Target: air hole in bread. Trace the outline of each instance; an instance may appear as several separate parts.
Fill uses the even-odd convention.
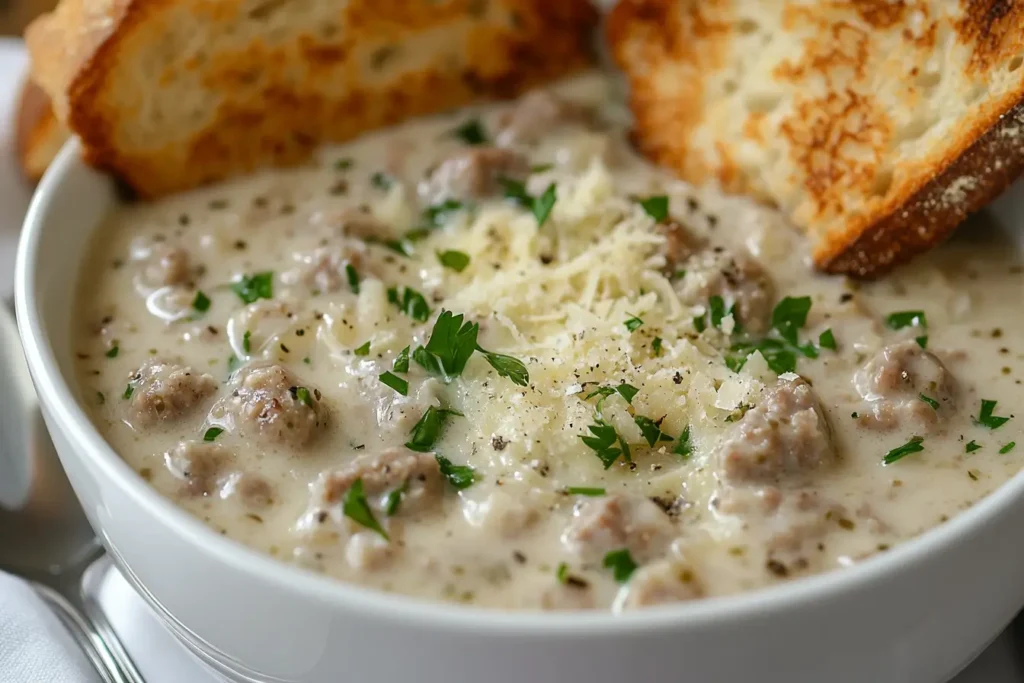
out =
[[[935,124],[934,116],[923,113],[919,113],[903,126],[893,140],[894,143],[911,142],[920,138]]]
[[[1019,69],[1024,61],[1024,55],[1018,55],[1013,58],[1010,61],[1007,68],[1010,73],[1014,72]]]
[[[728,79],[723,83],[723,87],[724,93],[728,95],[732,94],[736,92],[738,88],[738,83],[733,79]]]
[[[922,73],[918,76],[917,83],[922,89],[929,90],[937,86],[941,80],[941,73],[936,71],[926,72]]]
[[[875,177],[872,188],[872,195],[878,197],[883,197],[887,195],[893,183],[893,172],[891,168],[881,168]]]

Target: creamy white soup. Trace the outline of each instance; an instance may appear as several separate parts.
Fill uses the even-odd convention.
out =
[[[216,530],[286,562],[387,591],[498,608],[623,610],[739,592],[860,562],[953,517],[1018,472],[1024,452],[1024,416],[1015,417],[1024,393],[1024,323],[1019,312],[1024,276],[1019,255],[1006,235],[977,219],[949,243],[879,282],[862,284],[813,272],[804,239],[771,210],[679,182],[632,153],[610,81],[592,74],[514,102],[414,122],[323,151],[310,167],[263,173],[148,204],[124,205],[96,236],[75,307],[81,398],[102,434],[143,479]]]

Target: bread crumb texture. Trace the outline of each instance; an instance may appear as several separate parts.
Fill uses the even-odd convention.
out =
[[[320,142],[340,142],[409,117],[452,108],[475,100],[509,97],[587,65],[597,15],[586,0],[336,0],[63,0],[55,11],[36,20],[26,32],[34,79],[50,94],[58,117],[81,138],[87,162],[117,174],[144,197],[154,197],[268,165],[290,165],[305,161]]]
[[[748,192],[777,205],[799,226],[811,233],[819,268],[864,277],[877,275],[944,238],[965,216],[1001,192],[1024,168],[1024,140],[1020,134],[1024,113],[1024,3],[1007,0],[765,0],[622,0],[607,23],[613,55],[629,76],[637,142],[645,153],[695,183],[716,182],[731,192]]]

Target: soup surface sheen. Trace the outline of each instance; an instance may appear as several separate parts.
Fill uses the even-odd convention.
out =
[[[514,102],[414,122],[322,152],[312,167],[264,173],[150,204],[125,206],[97,235],[77,303],[81,398],[102,434],[151,485],[226,536],[303,567],[384,590],[498,608],[619,610],[743,591],[859,562],[950,518],[1018,472],[1024,448],[1024,416],[1013,417],[1024,391],[1024,324],[1019,313],[1024,277],[1015,247],[979,219],[948,244],[879,282],[863,285],[811,272],[804,240],[770,210],[680,183],[632,154],[606,78],[590,75]]]

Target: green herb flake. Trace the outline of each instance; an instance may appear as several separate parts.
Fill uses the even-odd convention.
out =
[[[1015,449],[1016,443],[1011,441],[1005,445],[999,450],[999,454],[1006,454]]]
[[[242,347],[244,352],[248,355],[251,351],[251,331],[246,330],[243,335]]]
[[[599,420],[595,424],[589,425],[588,429],[592,435],[580,435],[581,440],[594,451],[596,456],[601,460],[606,470],[610,468],[618,458],[626,452],[623,448],[624,444],[614,428],[614,427]],[[620,447],[615,447],[617,442]]]
[[[203,441],[205,442],[213,442],[224,430],[219,427],[211,427],[204,432]]]
[[[555,183],[551,183],[540,196],[532,202],[531,210],[537,221],[538,227],[542,227],[550,214],[557,200],[557,189]]]
[[[241,361],[234,355],[230,355],[227,360],[227,366],[229,375],[233,373],[241,366]]]
[[[703,332],[706,328],[705,316],[702,315],[694,317],[692,321],[695,329],[698,334]]]
[[[966,444],[965,449],[965,453],[971,453],[981,449],[983,447],[977,443],[973,440]]]
[[[639,389],[626,383],[622,383],[614,389],[631,405],[634,397],[639,393]]]
[[[525,183],[509,178],[498,178],[503,189],[505,198],[512,200],[519,205],[529,209],[536,219],[539,227],[544,224],[557,200],[557,188],[555,183],[551,183],[539,197],[533,197],[526,189]]]
[[[384,384],[403,396],[408,396],[408,381],[396,375],[389,371],[387,371],[380,375],[379,376],[379,380]]]
[[[638,567],[627,548],[609,552],[604,556],[603,563],[603,567],[612,569],[615,581],[619,583],[624,583],[628,581],[633,573]]]
[[[203,291],[198,290],[195,295],[191,305],[194,310],[200,313],[204,313],[210,309],[211,301]]]
[[[486,351],[477,345],[477,350],[481,351],[487,361],[498,374],[502,377],[506,377],[516,385],[525,387],[529,385],[529,374],[525,364],[521,361],[511,356]]]
[[[638,200],[638,202],[642,209],[656,222],[662,222],[668,217],[669,201],[667,196],[663,195],[657,195]]]
[[[632,333],[641,327],[644,323],[644,321],[638,317],[634,315],[625,321],[624,324],[627,330]]]
[[[691,427],[688,425],[681,434],[672,452],[677,455],[685,459],[689,457],[692,453],[693,448],[690,440],[691,434]]]
[[[767,338],[754,342],[742,342],[734,344],[730,349],[730,354],[726,358],[726,365],[735,372],[739,372],[745,364],[747,357],[755,351],[759,351],[765,359],[769,367],[777,374],[783,374],[789,372],[795,372],[797,363],[795,354],[791,347],[779,340]]]
[[[661,431],[660,426],[653,420],[647,417],[640,415],[635,415],[634,421],[639,428],[644,438],[647,442],[649,446],[654,447],[658,442],[663,441],[669,442],[674,440],[673,438]]]
[[[908,327],[916,327],[927,328],[927,321],[924,311],[907,311],[895,312],[888,315],[885,320],[886,325],[891,329],[898,330]]]
[[[919,399],[926,403],[930,406],[935,410],[939,410],[940,406],[939,402],[935,399],[928,396],[922,393],[923,394],[919,394]]]
[[[400,296],[397,288],[392,287],[387,290],[387,297],[389,302],[397,306],[400,310],[411,318],[419,322],[426,322],[429,318],[431,312],[426,300],[422,294],[411,288],[404,287]]]
[[[920,452],[924,450],[922,437],[916,436],[905,444],[891,450],[884,457],[882,462],[886,465],[890,465],[900,460],[909,455]]]
[[[393,184],[393,179],[386,173],[378,171],[373,174],[370,179],[370,183],[374,188],[385,191],[389,190]]]
[[[434,325],[425,350],[436,357],[442,372],[448,380],[461,375],[469,359],[476,350],[479,325],[475,323],[464,321],[464,314],[455,315],[450,311],[442,310]]]
[[[400,351],[393,364],[393,371],[396,372],[406,373],[409,371],[410,347],[408,346]]]
[[[309,408],[314,408],[314,399],[312,394],[307,387],[300,386],[295,388],[294,393],[294,397]]]
[[[375,518],[366,498],[362,478],[357,478],[352,484],[346,493],[343,502],[343,514],[360,525],[376,532],[386,540],[391,541],[383,528]]]
[[[335,170],[343,171],[351,169],[355,163],[352,158],[342,158],[335,161],[334,166]]]
[[[127,384],[122,396],[123,400],[127,400],[131,398],[134,392],[134,387],[131,383]]]
[[[539,174],[544,173],[553,169],[555,164],[547,163],[545,164],[540,164],[534,165],[530,167],[530,174]]]
[[[239,280],[230,285],[231,290],[246,304],[250,304],[260,299],[273,299],[273,271],[265,271],[251,275],[245,275]]]
[[[388,517],[394,516],[399,510],[401,504],[408,490],[409,481],[407,478],[400,487],[390,492],[386,500],[385,512]]]
[[[979,416],[975,421],[979,424],[993,430],[1000,427],[1011,419],[1010,417],[1004,417],[992,415],[998,401],[983,399],[981,405]]]
[[[709,298],[709,304],[710,322],[713,327],[721,329],[722,322],[727,313],[724,300],[721,296],[715,295]]]
[[[928,335],[920,336],[915,338],[915,342],[923,349],[926,349],[928,344]]]
[[[423,213],[423,220],[425,225],[430,229],[440,228],[448,218],[449,214],[462,210],[465,206],[462,202],[452,199],[448,199],[436,204],[432,205],[426,208]],[[430,235],[427,231],[423,236]]]
[[[443,266],[456,272],[460,273],[470,264],[470,258],[466,253],[455,250],[447,250],[443,252],[439,251],[436,252],[438,260]]]
[[[110,348],[106,351],[105,356],[110,359],[116,358],[119,353],[119,343],[116,339]]]
[[[794,345],[798,344],[798,332],[805,324],[812,305],[811,297],[805,296],[803,297],[785,297],[774,308],[772,314],[772,327],[778,331],[782,338]]]
[[[434,454],[439,466],[441,473],[455,489],[460,490],[467,488],[473,484],[476,480],[476,475],[475,470],[472,466],[455,465],[447,458],[438,454]]]
[[[465,122],[451,131],[451,135],[459,139],[467,145],[480,145],[486,143],[488,139],[484,127],[479,119],[473,118]]]
[[[821,348],[837,351],[837,344],[832,330],[830,327],[820,334],[818,343]]]
[[[662,355],[663,347],[663,340],[659,337],[655,337],[652,341],[651,347],[653,353],[655,357],[659,357]]]
[[[359,294],[360,290],[360,279],[357,271],[352,264],[346,264],[345,269],[347,280],[351,291],[355,294]]]
[[[353,350],[354,355],[359,356],[368,356],[370,352],[371,344],[369,340],[357,348]]]
[[[558,566],[556,570],[556,578],[559,582],[564,584],[568,582],[569,576],[569,567],[567,563],[561,562]]]
[[[443,376],[444,374],[439,361],[435,356],[430,353],[422,346],[418,346],[412,353],[411,359],[425,369],[428,373]]]
[[[606,489],[598,487],[574,487],[570,486],[565,489],[566,494],[571,495],[578,495],[590,497],[597,497],[606,495]]]
[[[430,452],[440,435],[446,419],[449,415],[462,416],[459,412],[430,405],[412,429],[410,440],[404,445],[411,450],[418,452]]]

